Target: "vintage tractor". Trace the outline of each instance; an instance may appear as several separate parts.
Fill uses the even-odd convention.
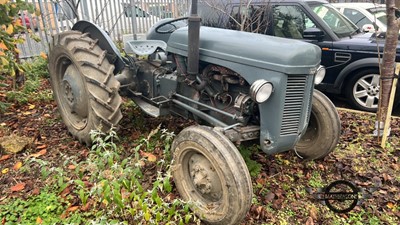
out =
[[[211,224],[237,224],[244,218],[250,207],[252,198],[252,182],[246,165],[236,146],[242,142],[257,141],[264,153],[271,154],[292,150],[305,159],[316,159],[324,157],[334,149],[339,139],[340,123],[336,109],[327,97],[314,89],[314,84],[323,80],[324,68],[320,66],[320,50],[317,46],[303,42],[250,33],[206,27],[201,27],[196,7],[192,7],[190,18],[171,19],[160,21],[150,30],[147,41],[130,41],[126,43],[124,56],[119,52],[107,33],[96,25],[86,21],[77,22],[71,30],[55,35],[49,51],[49,68],[54,95],[63,120],[71,134],[82,142],[91,144],[90,131],[97,128],[106,131],[118,125],[122,115],[120,109],[122,95],[130,98],[147,114],[154,117],[170,114],[195,119],[200,125],[187,127],[178,134],[172,145],[173,157],[172,171],[176,186],[182,198],[192,202],[192,210],[203,220]]]

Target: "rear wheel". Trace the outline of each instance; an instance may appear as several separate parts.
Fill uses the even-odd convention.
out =
[[[90,130],[94,130],[109,131],[112,126],[116,126],[122,117],[120,107],[122,100],[118,92],[119,87],[119,83],[115,78],[113,73],[114,67],[106,58],[106,52],[98,46],[96,41],[92,39],[86,34],[76,31],[67,31],[55,36],[49,52],[49,70],[51,83],[60,114],[70,133],[80,141],[89,145],[91,144]]]
[[[314,90],[312,102],[312,109],[308,126],[306,131],[303,135],[300,140],[297,144],[295,148],[297,154],[304,159],[310,160],[315,159],[319,159],[323,158],[336,148],[336,146],[339,141],[341,125],[339,116],[335,107],[333,104],[324,94],[317,90]]]
[[[237,224],[244,218],[250,207],[252,198],[252,188],[251,179],[246,165],[242,157],[236,147],[221,133],[208,127],[200,126],[193,126],[185,129],[177,136],[172,145],[173,155],[173,175],[177,189],[184,200],[191,204],[191,208],[199,218],[210,224],[219,224],[224,225]]]

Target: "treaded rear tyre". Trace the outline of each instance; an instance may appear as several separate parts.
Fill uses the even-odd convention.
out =
[[[312,102],[312,109],[308,126],[306,131],[303,135],[300,140],[297,144],[295,149],[297,154],[301,156],[302,158],[307,160],[318,159],[322,159],[327,155],[334,150],[340,138],[340,134],[341,126],[340,119],[336,109],[333,103],[324,94],[317,90],[314,90]]]
[[[50,46],[49,57],[49,71],[51,84],[57,104],[63,120],[67,127],[69,132],[81,142],[91,146],[90,130],[100,130],[107,133],[114,126],[116,126],[122,117],[120,107],[122,100],[118,92],[120,84],[115,78],[113,73],[114,65],[110,64],[106,57],[107,52],[101,49],[97,44],[97,40],[93,40],[89,36],[78,31],[67,31],[55,36]]]

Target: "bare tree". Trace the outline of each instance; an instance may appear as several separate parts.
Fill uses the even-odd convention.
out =
[[[268,16],[268,11],[270,11],[271,6],[268,0],[262,1],[258,1],[257,4],[253,4],[253,0],[241,0],[236,4],[231,4],[237,1],[225,1],[200,0],[199,3],[200,7],[204,7],[207,8],[203,10],[202,21],[203,25],[208,26],[225,28],[256,33],[266,33],[269,25],[270,19]]]
[[[389,110],[391,107],[389,103],[391,93],[393,84],[395,63],[397,45],[398,41],[399,31],[399,26],[400,20],[396,19],[395,12],[396,8],[395,4],[395,0],[386,0],[387,21],[386,42],[385,42],[383,58],[381,66],[381,84],[380,101],[378,113],[378,126],[380,126],[382,121],[384,124],[385,122],[384,131],[387,131],[389,125],[387,121],[390,121],[390,118],[386,118],[391,115],[387,113],[391,110]],[[384,143],[386,140],[386,133],[384,132],[382,143],[382,147],[384,147]],[[400,3],[400,1],[396,0],[396,3]]]

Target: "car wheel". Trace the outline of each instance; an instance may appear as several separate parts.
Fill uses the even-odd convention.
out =
[[[351,105],[357,109],[365,111],[374,112],[377,110],[378,106],[379,95],[380,85],[380,74],[378,69],[368,69],[359,72],[354,76],[350,79],[345,91]]]

